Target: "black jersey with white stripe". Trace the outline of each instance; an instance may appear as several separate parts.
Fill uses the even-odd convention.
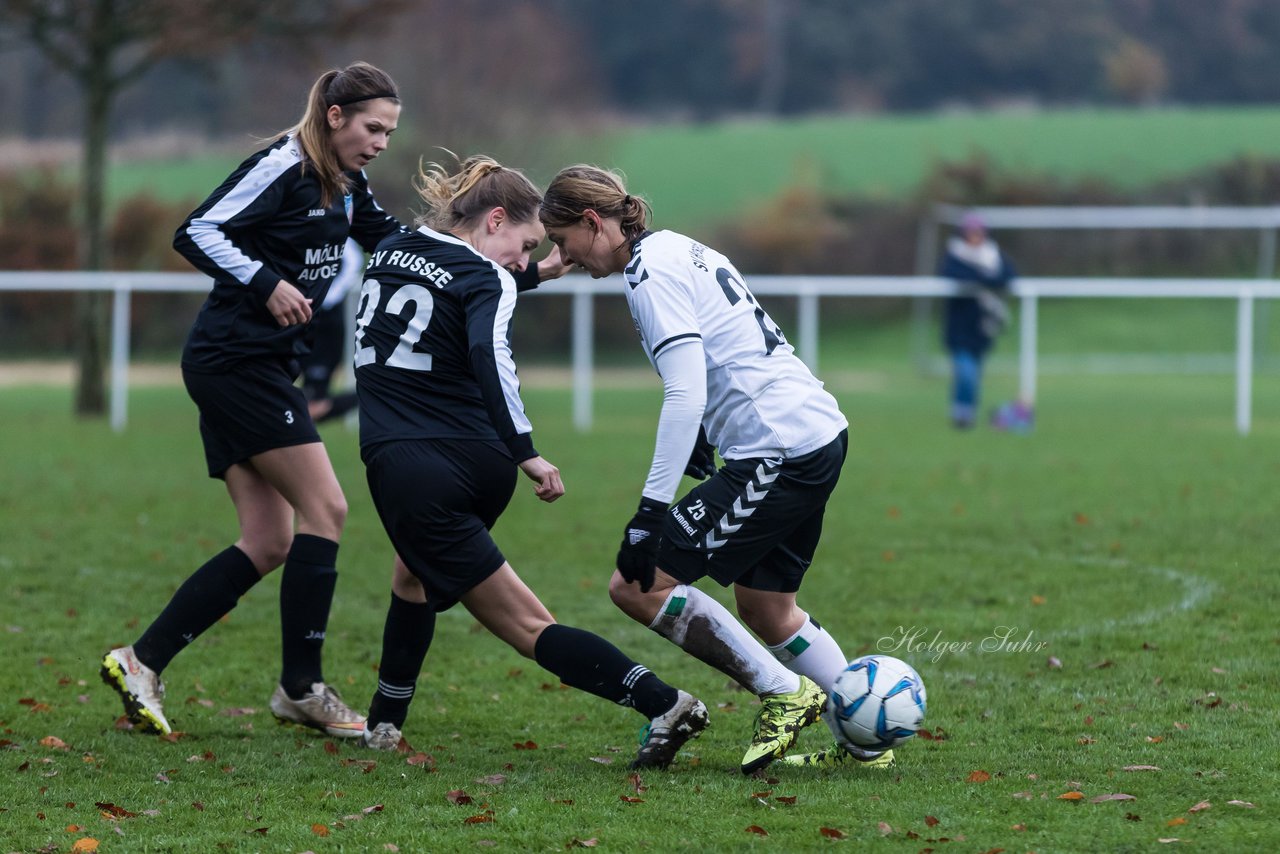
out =
[[[357,319],[355,363],[362,454],[383,441],[432,438],[502,440],[516,462],[536,456],[531,439],[531,426],[525,414],[509,340],[517,289],[513,275],[457,238],[423,227],[416,231],[392,235],[377,247],[366,270]]]
[[[201,271],[214,278],[214,287],[192,326],[181,361],[186,369],[218,371],[246,358],[271,357],[289,359],[306,351],[304,325],[279,326],[265,305],[280,279],[294,284],[319,309],[339,269],[348,235],[370,252],[386,236],[402,228],[397,220],[375,202],[363,171],[347,172],[351,192],[321,205],[321,187],[314,170],[304,168],[304,155],[296,138],[288,134],[244,161],[178,228],[173,247]]]

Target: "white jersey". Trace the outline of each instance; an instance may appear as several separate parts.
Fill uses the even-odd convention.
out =
[[[724,255],[676,232],[660,231],[644,235],[633,247],[633,258],[624,271],[627,301],[646,353],[653,364],[665,348],[699,338],[705,355],[706,407],[701,421],[708,438],[724,459],[796,457],[815,450],[835,440],[848,425],[835,399],[797,356],[783,334],[747,288],[743,278]]]

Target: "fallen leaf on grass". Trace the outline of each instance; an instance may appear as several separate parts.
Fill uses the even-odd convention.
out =
[[[76,840],[70,849],[73,854],[89,854],[98,850],[99,845],[99,841],[93,838],[86,837]]]
[[[939,824],[940,820],[935,817],[931,815],[926,815],[924,821],[927,827],[931,828]]]
[[[95,802],[95,806],[102,811],[104,817],[114,819],[135,817],[139,814],[128,810],[109,802]]]
[[[1125,819],[1129,821],[1135,822],[1139,822],[1142,820],[1140,816],[1136,814],[1132,813],[1125,813]]]
[[[633,797],[625,795],[620,795],[619,797],[622,802],[634,804],[639,803],[644,803],[643,799],[637,797]]]
[[[1096,796],[1090,799],[1090,803],[1100,803],[1110,801],[1125,801],[1136,800],[1135,796],[1123,793],[1111,793]]]
[[[983,783],[989,781],[991,777],[990,773],[984,770],[979,769],[971,772],[966,779],[966,782],[975,783]]]
[[[775,798],[775,800],[785,805],[794,805],[797,801],[797,796],[779,796]]]
[[[837,839],[842,839],[846,838],[846,834],[836,828],[826,827],[820,827],[820,835],[826,838]]]
[[[537,745],[533,740],[528,740],[524,742],[517,742],[513,744],[513,747],[518,750],[533,750],[537,749]]]
[[[434,770],[434,758],[429,754],[418,752],[406,758],[406,764],[417,767],[424,766],[429,770]]]
[[[1011,825],[1010,829],[1019,832],[1025,832],[1026,828],[1025,824],[1017,824]]]
[[[1201,801],[1193,806],[1187,811],[1190,813],[1196,813],[1210,809],[1212,805],[1210,801]]]
[[[369,807],[363,808],[360,813],[347,815],[343,816],[342,821],[361,821],[367,816],[371,814],[383,811],[384,807],[382,804],[376,804]],[[343,826],[341,822],[337,824],[338,828]]]
[[[1173,838],[1158,838],[1158,842],[1167,844],[1170,843],[1179,842],[1181,839],[1175,837]]]
[[[68,750],[69,746],[58,737],[50,735],[40,739],[38,743],[42,746],[59,750]]]
[[[1163,742],[1164,738],[1163,736],[1146,736],[1145,738],[1146,742],[1151,743],[1159,743]]]
[[[323,744],[323,748],[325,752],[331,755],[335,755],[339,753],[339,749],[335,743],[330,740],[326,740]]]
[[[1157,772],[1161,770],[1158,766],[1150,765],[1126,765],[1122,770],[1130,772],[1153,771]]]
[[[1175,728],[1181,731],[1185,731],[1189,729],[1189,725],[1181,722],[1176,721],[1172,724]]]
[[[500,774],[495,774],[475,779],[474,782],[484,785],[502,785],[506,783],[508,778],[504,775]]]
[[[581,840],[575,837],[571,841],[568,847],[576,847],[589,848],[596,847],[598,843],[598,839],[593,837],[585,840]]]
[[[330,834],[330,828],[324,824],[316,823],[311,826],[311,832],[315,835],[321,837],[328,837]]]
[[[1167,822],[1167,826],[1177,826],[1184,825],[1188,823],[1186,818],[1182,817],[1177,817]]]
[[[469,824],[473,824],[493,822],[494,820],[492,815],[487,813],[476,814],[465,819],[464,823]]]
[[[1069,791],[1058,796],[1058,799],[1073,801],[1078,801],[1083,799],[1084,797],[1083,793],[1076,791]]]
[[[458,789],[447,792],[445,797],[451,803],[457,805],[467,805],[472,803],[473,799],[463,790]]]
[[[891,825],[881,820],[877,825],[878,830],[882,836],[891,835],[894,831]]]
[[[590,757],[590,760],[597,763],[605,765],[612,764],[613,759],[609,757]]]
[[[344,767],[349,767],[353,766],[361,768],[366,775],[376,769],[377,765],[377,760],[348,758],[344,758],[340,760],[340,765]]]
[[[1049,656],[1046,663],[1048,668],[1053,669],[1061,669],[1063,665],[1060,659],[1055,656]]]
[[[762,836],[769,836],[768,832],[758,825],[751,825],[745,828],[745,832],[756,834]]]
[[[647,788],[643,783],[642,779],[639,773],[632,772],[627,779],[633,790],[638,794],[645,792]]]
[[[1013,793],[1012,797],[1020,799],[1030,800],[1034,798],[1033,792],[1028,791],[1023,791],[1019,792]]]
[[[1251,809],[1256,807],[1254,803],[1234,799],[1227,802],[1228,805]]]

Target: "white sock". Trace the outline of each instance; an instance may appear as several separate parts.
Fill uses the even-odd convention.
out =
[[[806,613],[804,623],[795,634],[780,644],[768,647],[772,654],[791,671],[809,677],[824,691],[829,692],[836,678],[849,663],[834,638]]]
[[[734,679],[757,696],[794,692],[800,688],[799,677],[785,667],[731,615],[728,610],[715,599],[688,585],[678,585],[673,589],[649,628],[671,641],[685,651]]]
[[[781,644],[769,647],[770,652],[788,669],[808,677],[829,694],[834,681],[849,663],[834,638],[806,613],[804,623],[796,633]],[[843,735],[828,720],[828,725],[837,742],[844,744]]]

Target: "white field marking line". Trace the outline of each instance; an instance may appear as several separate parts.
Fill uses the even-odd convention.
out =
[[[1121,628],[1144,626],[1174,615],[1192,610],[1209,600],[1216,590],[1216,584],[1201,576],[1168,567],[1152,565],[1138,565],[1124,559],[1046,554],[1032,550],[1033,556],[1059,560],[1084,566],[1143,572],[1180,585],[1184,589],[1181,598],[1169,605],[1152,608],[1120,618],[1110,618],[1080,626],[1073,630],[1057,632],[1046,637],[1050,639],[1081,638]]]

